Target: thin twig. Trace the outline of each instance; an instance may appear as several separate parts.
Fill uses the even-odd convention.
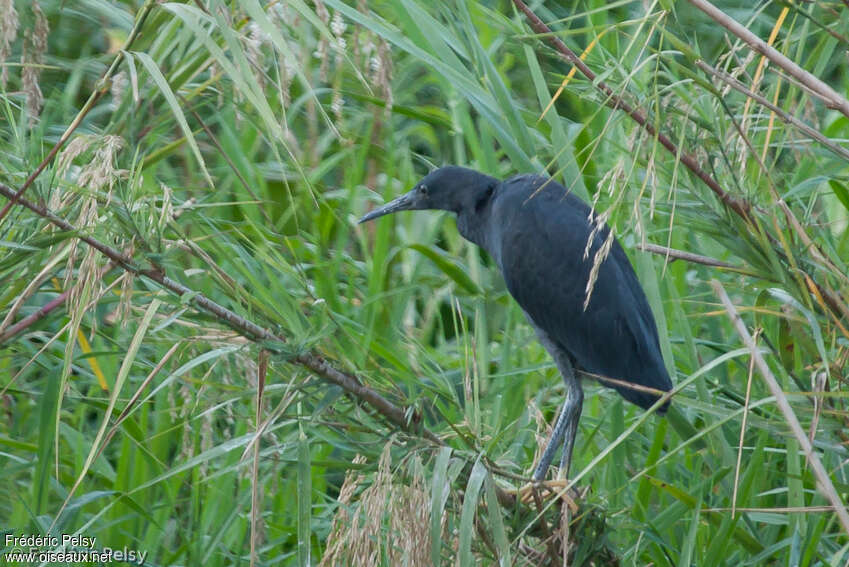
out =
[[[47,302],[36,311],[4,330],[0,331],[0,346],[42,319],[55,309],[61,306],[74,289],[73,286],[60,294],[55,298]],[[102,279],[114,266],[110,261],[100,270],[99,279]]]
[[[706,256],[654,244],[646,243],[647,244],[638,245],[637,249],[674,259],[680,259],[688,262],[710,266],[739,270],[739,268],[731,264]]]
[[[45,304],[35,312],[22,319],[17,323],[11,326],[0,335],[0,344],[4,343],[44,317],[53,310],[64,303],[71,290],[69,289]]]
[[[733,490],[732,497],[731,517],[735,519],[736,511],[736,505],[739,485],[739,481],[744,440],[750,406],[752,381],[754,373],[754,357],[751,357],[748,367],[747,385],[742,413],[742,420],[739,438]],[[754,341],[758,341],[759,331],[756,331]]]
[[[782,109],[765,98],[747,87],[733,76],[721,70],[715,68],[702,60],[698,60],[694,63],[705,72],[719,79],[731,87],[773,112],[784,122],[794,126],[810,137],[818,141],[835,154],[849,161],[849,150],[836,144],[820,132]]]
[[[23,307],[28,299],[38,291],[47,279],[52,277],[57,265],[66,257],[69,247],[67,243],[59,248],[42,267],[38,274],[33,277],[22,291],[17,296],[12,303],[5,317],[0,322],[0,337],[3,337],[5,332],[10,325],[12,325],[19,312]],[[0,338],[0,345],[4,340]]]
[[[821,80],[801,67],[736,21],[706,0],[689,0],[692,4],[701,10],[713,20],[728,30],[756,51],[760,53],[812,91],[830,108],[838,110],[849,118],[849,101]]]
[[[793,435],[801,447],[816,479],[816,487],[831,504],[845,532],[849,535],[849,515],[827,472],[800,424],[781,387],[754,342],[746,326],[721,284],[716,280],[712,280],[711,284],[724,306],[736,330],[750,351],[756,365]]]

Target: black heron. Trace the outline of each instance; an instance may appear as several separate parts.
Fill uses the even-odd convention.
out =
[[[450,165],[434,170],[407,193],[360,218],[361,223],[398,211],[431,209],[455,212],[460,234],[487,251],[500,268],[509,291],[522,308],[543,346],[552,356],[566,385],[566,397],[547,445],[533,475],[533,481],[542,481],[561,441],[564,445],[559,470],[567,476],[584,396],[575,369],[596,376],[630,402],[647,409],[660,399],[656,391],[669,391],[673,386],[663,362],[655,320],[632,266],[618,242],[613,240],[606,259],[597,268],[597,277],[586,305],[587,285],[597,251],[604,245],[610,230],[606,224],[598,226],[590,207],[553,179],[535,175],[521,175],[502,181],[470,169]],[[657,410],[663,414],[669,402]]]

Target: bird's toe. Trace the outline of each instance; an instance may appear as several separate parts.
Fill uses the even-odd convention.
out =
[[[546,481],[530,482],[515,490],[518,499],[524,504],[529,504],[539,499],[540,501],[547,500],[551,498],[559,498],[567,505],[573,513],[577,513],[578,509],[577,501],[581,500],[584,496],[584,492],[578,490],[574,487],[569,487],[570,481],[567,479],[555,479]]]

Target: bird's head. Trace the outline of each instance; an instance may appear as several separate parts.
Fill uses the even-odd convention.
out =
[[[479,208],[480,204],[489,198],[498,183],[496,179],[471,169],[455,166],[446,166],[433,171],[417,183],[409,192],[366,214],[358,222],[363,223],[385,215],[405,210],[444,210],[460,213],[466,210],[473,211]]]

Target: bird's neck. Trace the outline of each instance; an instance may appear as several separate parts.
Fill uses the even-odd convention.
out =
[[[488,230],[489,223],[479,214],[475,215],[475,218],[470,218],[469,214],[464,211],[457,213],[457,228],[461,235],[466,239],[476,244],[491,254],[490,240]]]

